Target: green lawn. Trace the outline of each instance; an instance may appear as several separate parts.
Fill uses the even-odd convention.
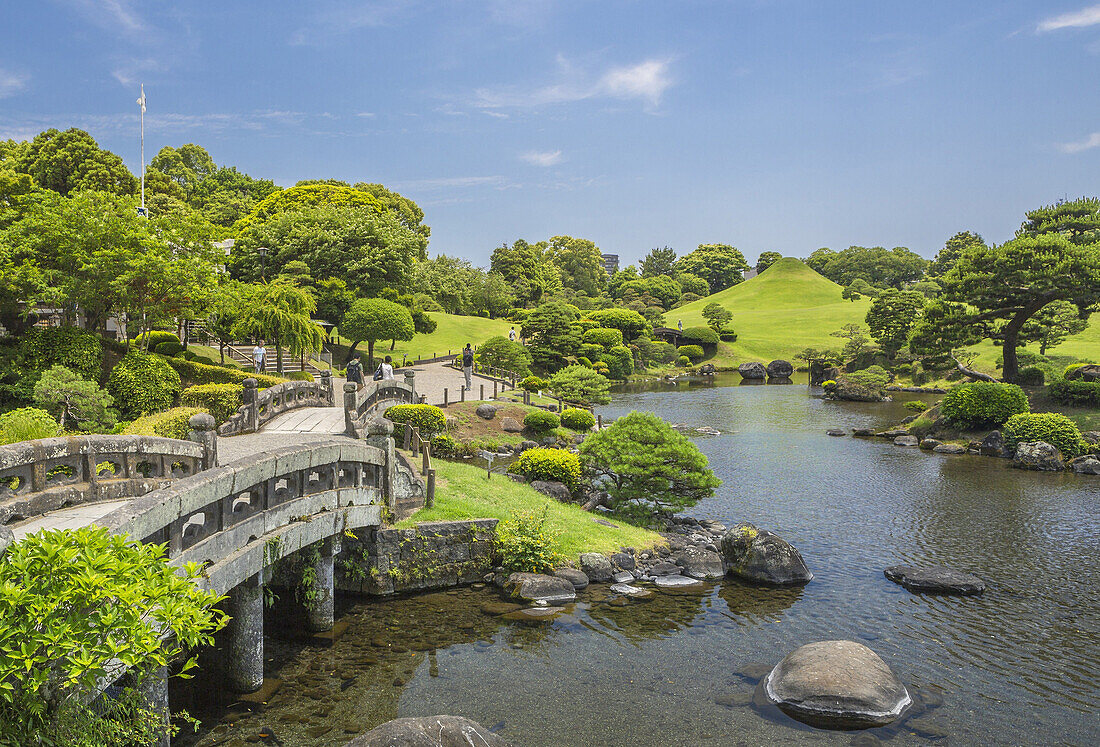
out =
[[[493,336],[500,335],[506,336],[513,324],[507,320],[468,316],[452,315],[433,311],[430,315],[437,324],[436,330],[429,335],[416,334],[410,342],[398,341],[392,352],[389,342],[377,342],[375,350],[376,355],[390,355],[399,361],[406,355],[411,361],[419,357],[430,358],[450,353],[458,354],[468,341],[476,346]],[[347,340],[338,336],[338,330],[334,330],[334,341],[341,344],[346,344]],[[359,347],[365,354],[367,346],[363,342]]]
[[[568,560],[574,561],[580,552],[614,553],[622,547],[650,548],[666,542],[657,533],[627,524],[617,519],[612,522],[617,528],[596,523],[597,516],[574,505],[560,503],[541,494],[529,487],[498,474],[487,480],[485,469],[468,464],[436,460],[437,490],[435,505],[432,509],[423,509],[396,526],[409,527],[423,521],[443,521],[482,518],[507,519],[513,512],[539,510],[548,505],[549,526],[560,533],[556,549]]]

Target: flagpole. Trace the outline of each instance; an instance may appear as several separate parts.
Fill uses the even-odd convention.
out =
[[[142,214],[146,216],[145,205],[145,175],[144,152],[144,115],[146,107],[144,90],[142,83],[141,90],[141,98],[140,102],[141,116],[140,136],[141,146],[141,206]]]

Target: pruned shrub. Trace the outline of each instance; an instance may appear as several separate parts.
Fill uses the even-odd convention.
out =
[[[153,330],[148,332],[140,334],[133,338],[132,342],[132,346],[136,348],[145,348],[149,351],[155,351],[158,346],[166,342],[174,342],[179,343],[179,337],[174,333],[169,331],[159,330]],[[144,344],[147,338],[148,344]]]
[[[577,455],[565,450],[548,448],[535,448],[524,451],[510,466],[509,472],[522,475],[530,481],[554,481],[563,483],[571,490],[576,488],[581,478],[581,467]]]
[[[204,408],[190,407],[178,407],[142,417],[135,420],[123,429],[123,434],[157,436],[182,440],[186,440],[190,431],[189,420],[192,415],[206,412]]]
[[[549,383],[544,379],[538,376],[532,375],[526,377],[519,382],[519,387],[531,393],[545,390],[549,388]]]
[[[1043,386],[1045,378],[1045,373],[1043,369],[1036,366],[1031,366],[1020,369],[1014,382],[1022,386]]]
[[[55,437],[59,434],[60,428],[56,419],[47,411],[33,407],[25,407],[0,414],[0,445],[32,440]]]
[[[719,333],[720,340],[728,342],[735,342],[738,338],[737,333],[731,330],[724,330]]]
[[[588,330],[584,333],[582,338],[585,343],[598,345],[605,349],[609,349],[623,344],[623,333],[620,329],[600,327]]]
[[[174,339],[164,342],[158,343],[153,351],[158,354],[169,357],[178,355],[186,349],[178,340]]]
[[[688,367],[691,365],[691,361],[689,357],[685,355],[680,355],[676,361],[676,365],[680,367]]]
[[[619,329],[623,334],[624,340],[630,341],[648,332],[651,328],[645,317],[638,312],[630,309],[620,308],[609,308],[588,313],[588,317],[597,322],[601,327]]]
[[[682,345],[677,348],[678,355],[689,358],[692,362],[700,360],[704,357],[704,352],[702,347],[698,345],[690,344],[688,345]]]
[[[203,384],[189,387],[183,390],[181,397],[181,405],[205,409],[214,417],[217,423],[223,423],[236,413],[242,403],[243,385],[237,384]]]
[[[1007,446],[1013,450],[1021,443],[1037,441],[1047,442],[1057,448],[1065,459],[1071,458],[1085,452],[1086,448],[1078,426],[1066,416],[1060,413],[1022,413],[1011,416],[1004,424],[1003,433]]]
[[[430,442],[432,455],[444,458],[449,458],[459,456],[462,452],[462,445],[452,437],[446,434],[437,434],[431,438]]]
[[[1030,406],[1026,395],[1020,387],[1014,384],[1007,384],[992,382],[973,382],[957,386],[948,391],[941,404],[941,411],[948,420],[959,427],[968,428],[997,427],[1015,415],[1029,412]]]
[[[717,344],[720,339],[719,334],[709,327],[703,326],[698,326],[694,327],[687,327],[680,333],[681,340],[693,344]]]
[[[647,364],[649,363],[668,364],[674,362],[678,356],[675,348],[672,344],[661,341],[655,341],[648,338],[641,338],[634,343],[638,350],[642,361]]]
[[[398,404],[390,407],[384,412],[384,417],[392,421],[395,426],[394,436],[399,439],[404,438],[404,426],[415,426],[422,438],[429,439],[434,435],[444,431],[446,427],[446,416],[441,408],[426,404]]]
[[[524,417],[524,426],[529,429],[536,432],[542,432],[554,429],[561,425],[560,417],[556,414],[542,409],[528,411]]]
[[[286,382],[287,378],[263,374],[258,374],[242,370],[234,366],[201,363],[177,357],[166,358],[167,364],[171,366],[183,379],[193,384],[230,383],[241,383],[248,378],[256,378],[259,388],[268,388]]]
[[[315,381],[314,375],[308,371],[295,371],[293,372],[284,373],[285,378],[292,381]]]
[[[911,412],[920,413],[928,409],[928,404],[921,400],[911,400],[904,403],[903,407]]]
[[[59,327],[55,328],[34,328],[23,337],[19,344],[19,350],[29,366],[36,370],[43,370],[55,365],[62,365],[83,378],[99,383],[102,379],[103,342],[97,335],[76,327]]]
[[[560,420],[562,426],[571,430],[579,432],[586,432],[591,430],[596,424],[596,419],[594,415],[587,410],[576,408],[565,408],[561,414]]]
[[[634,362],[633,355],[630,349],[622,345],[616,345],[606,352],[601,361],[606,364],[609,377],[618,380],[626,380],[634,371]]]
[[[605,404],[609,402],[610,383],[607,377],[600,373],[600,365],[596,364],[596,369],[590,369],[580,365],[575,365],[564,368],[553,375],[550,380],[550,387],[560,397],[568,401],[586,405],[597,404]],[[605,363],[602,370],[608,370]]]
[[[583,357],[589,359],[590,361],[600,359],[606,351],[602,345],[586,343],[579,346],[577,350],[578,358]]]
[[[112,370],[108,380],[108,389],[114,400],[115,404],[126,417],[134,418],[164,410],[172,406],[181,391],[180,375],[160,357],[132,350]]]
[[[1052,399],[1062,404],[1076,406],[1100,407],[1100,382],[1088,382],[1080,380],[1068,380],[1063,378],[1052,381],[1048,387],[1048,393]]]
[[[498,523],[496,530],[497,548],[505,572],[548,573],[561,563],[561,558],[554,548],[559,533],[548,527],[548,506],[544,506],[541,511],[523,512],[513,512],[509,518]]]

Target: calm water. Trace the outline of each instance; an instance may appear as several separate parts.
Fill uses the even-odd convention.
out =
[[[850,637],[873,648],[911,688],[942,704],[895,728],[870,733],[897,744],[926,743],[941,735],[958,744],[1096,744],[1100,739],[1095,707],[1100,690],[1100,619],[1096,583],[1100,578],[1100,479],[1013,471],[1002,460],[934,455],[873,440],[827,437],[826,428],[879,426],[899,421],[906,413],[899,402],[880,405],[827,402],[808,396],[806,386],[736,386],[721,378],[713,383],[621,392],[603,413],[614,418],[635,409],[653,411],[671,422],[718,428],[724,435],[696,439],[724,484],[690,513],[731,523],[747,520],[781,534],[799,548],[816,578],[801,590],[763,590],[727,581],[698,592],[627,602],[594,587],[554,623],[527,624],[487,614],[480,607],[501,598],[491,590],[466,589],[411,598],[355,603],[344,610],[348,631],[333,648],[322,649],[268,639],[269,674],[285,682],[265,710],[217,710],[198,743],[227,745],[271,732],[284,745],[341,745],[354,734],[396,716],[446,713],[470,716],[519,745],[707,745],[822,742],[848,744],[854,734],[811,730],[779,715],[757,712],[748,702],[755,686],[737,674],[749,664],[773,664],[799,645],[816,640]],[[881,569],[897,562],[944,564],[975,572],[988,582],[986,594],[977,598],[915,596],[884,579]]]

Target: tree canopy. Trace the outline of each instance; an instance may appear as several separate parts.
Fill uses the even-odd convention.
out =
[[[554,262],[545,242],[530,244],[521,238],[511,245],[503,244],[492,252],[490,270],[499,274],[512,286],[517,302],[525,306],[536,305],[544,299],[560,293],[563,287],[560,269]]]
[[[848,286],[860,278],[873,286],[902,288],[905,283],[922,279],[930,262],[903,246],[888,250],[882,247],[867,247],[853,246],[840,252],[824,249],[817,250],[805,261],[809,266],[839,285]]]
[[[865,319],[871,336],[891,359],[895,357],[900,349],[906,345],[911,328],[918,318],[926,303],[926,296],[918,291],[898,291],[890,289],[876,296],[872,302]]]
[[[958,259],[964,251],[972,246],[984,246],[985,242],[980,235],[967,231],[956,234],[949,239],[938,253],[928,269],[928,275],[936,277],[944,274],[953,268]]]
[[[71,128],[63,132],[51,128],[37,135],[28,143],[18,149],[13,159],[15,170],[30,175],[38,186],[65,195],[82,190],[95,190],[120,195],[134,195],[140,184],[116,154],[101,148],[91,135],[77,128]]]
[[[599,248],[592,241],[568,236],[553,236],[546,247],[550,257],[559,269],[563,287],[572,291],[576,294],[592,297],[598,296],[606,289],[608,278],[602,262],[602,255]]]
[[[639,262],[642,277],[654,277],[662,275],[673,276],[677,255],[674,249],[666,247],[653,249]]]
[[[412,315],[408,308],[396,302],[382,298],[370,298],[357,300],[346,313],[339,334],[352,340],[354,344],[349,352],[349,361],[356,346],[363,341],[368,342],[368,366],[374,367],[373,349],[377,340],[411,340],[416,332]]]
[[[689,273],[706,280],[712,293],[720,291],[742,282],[744,271],[750,268],[741,252],[732,246],[721,244],[700,244],[697,249],[679,259],[676,264],[676,271],[683,273]]]

